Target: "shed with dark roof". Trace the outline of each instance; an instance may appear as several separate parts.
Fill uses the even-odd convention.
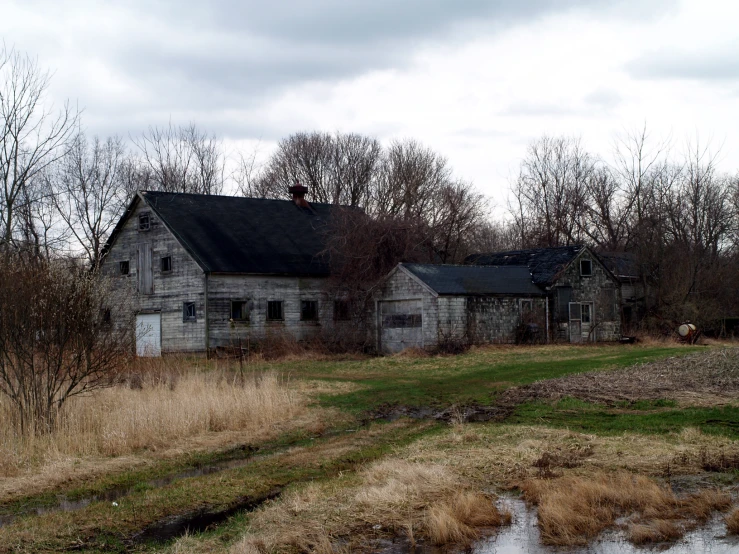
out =
[[[401,263],[386,277],[379,290],[377,301],[377,333],[378,349],[383,352],[393,352],[413,347],[431,349],[473,343],[510,343],[525,339],[544,340],[546,321],[546,292],[534,283],[528,267],[523,265],[483,266]]]

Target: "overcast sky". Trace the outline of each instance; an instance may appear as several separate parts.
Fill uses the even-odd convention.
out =
[[[735,173],[739,166],[739,2],[724,0],[371,0],[292,0],[128,1],[1,0],[0,35],[6,44],[37,57],[41,66],[54,71],[51,93],[55,103],[70,99],[84,109],[83,124],[90,134],[136,135],[151,125],[192,122],[224,139],[229,150],[258,148],[266,157],[279,139],[302,129],[356,132],[377,136],[383,143],[397,137],[414,137],[449,158],[457,176],[470,180],[503,209],[508,187],[529,142],[543,134],[580,136],[589,150],[608,158],[615,136],[646,124],[655,138],[671,137],[675,152],[684,148],[687,138],[698,138],[720,152],[721,168]]]

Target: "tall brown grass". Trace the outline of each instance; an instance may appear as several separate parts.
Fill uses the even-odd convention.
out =
[[[736,507],[726,516],[725,520],[727,528],[728,533],[736,535],[739,534],[739,507]]]
[[[69,457],[118,456],[144,449],[154,450],[170,446],[191,437],[214,432],[255,430],[295,417],[305,404],[300,395],[289,387],[275,373],[251,374],[246,377],[227,371],[212,371],[164,368],[136,373],[117,386],[70,400],[59,413],[57,429],[44,436],[21,435],[12,425],[0,425],[0,475],[11,476],[31,467]],[[0,401],[0,421],[13,421],[12,407],[3,397]]]
[[[289,551],[310,552],[331,552],[356,551],[356,547],[365,546],[380,536],[405,534],[412,545],[419,538],[438,544],[466,545],[479,536],[482,528],[508,524],[512,518],[509,513],[498,510],[495,497],[473,490],[448,465],[406,461],[395,457],[375,462],[355,475],[345,475],[339,480],[312,484],[286,493],[279,501],[269,504],[251,515],[248,533],[228,550],[233,554],[248,554]]]
[[[643,476],[620,472],[612,474],[596,474],[590,477],[569,476],[551,480],[531,479],[520,485],[526,500],[538,505],[539,511],[539,523],[542,539],[546,544],[563,545],[585,544],[607,527],[613,525],[617,516],[636,514],[640,517],[629,531],[629,539],[638,544],[674,539],[680,536],[689,528],[699,522],[705,522],[714,512],[729,509],[730,499],[728,494],[714,490],[702,491],[684,498],[678,498],[670,490]]]

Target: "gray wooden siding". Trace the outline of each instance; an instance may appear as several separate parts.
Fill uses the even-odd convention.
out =
[[[469,319],[469,334],[471,342],[475,344],[494,343],[515,343],[517,330],[522,323],[534,323],[539,325],[542,340],[545,336],[546,298],[486,297],[470,297],[468,301]],[[522,313],[521,301],[531,302],[531,312],[527,314]]]
[[[103,274],[110,277],[114,294],[130,298],[129,309],[136,313],[160,311],[162,315],[162,352],[172,352],[205,351],[204,293],[204,276],[201,269],[149,208],[142,201],[123,227],[102,265]],[[151,282],[152,294],[144,294],[138,291],[139,275],[138,249],[140,244],[149,244],[151,256]],[[196,302],[197,321],[183,321],[183,302]],[[143,212],[151,212],[151,225],[149,231],[138,231],[138,215]],[[160,267],[161,257],[172,256],[172,271],[163,273]],[[123,277],[119,272],[120,261],[129,261],[129,275]],[[113,320],[131,322],[125,314],[110,313]],[[142,282],[146,283],[148,279],[142,278]]]
[[[245,341],[260,340],[271,333],[287,333],[296,340],[303,341],[309,340],[329,331],[335,326],[346,326],[351,322],[334,322],[334,300],[325,290],[326,279],[270,276],[254,276],[210,275],[209,280],[209,327],[211,348],[237,346],[240,338],[244,346]],[[247,321],[231,321],[231,300],[246,300],[250,315]],[[304,299],[318,302],[318,321],[301,321],[301,303]],[[283,321],[267,321],[267,305],[268,301],[283,301]]]
[[[436,296],[414,279],[401,270],[397,270],[384,282],[377,294],[377,301],[388,300],[411,300],[420,299],[422,304],[422,332],[424,348],[429,348],[435,346],[438,340],[438,325],[439,319],[438,312],[439,308]],[[378,317],[379,308],[374,319],[376,339],[379,344],[381,324]]]

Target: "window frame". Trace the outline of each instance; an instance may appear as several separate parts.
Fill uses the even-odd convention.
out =
[[[583,277],[592,277],[593,273],[593,260],[588,258],[582,258],[584,259],[580,259],[580,275]],[[589,264],[589,271],[586,273],[583,268],[583,267],[584,262],[585,263]]]
[[[146,232],[151,230],[151,212],[147,211],[138,214],[138,225],[137,227],[139,232]]]
[[[197,322],[197,309],[196,302],[189,302],[185,301],[187,302],[183,302],[183,322]],[[192,315],[190,315],[190,308],[192,308]]]
[[[171,273],[172,271],[172,259],[171,255],[167,255],[160,258],[160,269],[161,273]],[[167,260],[167,262],[168,268],[165,269],[165,260]]]
[[[119,262],[119,275],[129,275],[130,273],[130,260],[124,260]]]
[[[301,300],[300,307],[300,321],[315,322],[319,320],[318,301],[314,300],[306,299],[308,300]]]
[[[588,302],[584,302],[579,304],[581,305],[581,309],[580,307],[581,315],[580,320],[582,324],[592,324],[592,319],[593,307],[591,303]]]
[[[520,304],[519,307],[522,315],[529,314],[533,312],[533,299],[527,298],[529,299],[523,298],[519,300]]]
[[[248,305],[248,301],[239,299],[231,299],[230,302],[230,320],[236,322],[249,322],[250,316]],[[234,306],[238,304],[242,306],[242,311],[241,309],[242,316],[238,318],[234,317]]]
[[[281,300],[268,300],[267,303],[266,317],[267,321],[274,322],[284,321],[284,302]],[[272,308],[278,306],[279,306],[279,317],[272,317]]]

